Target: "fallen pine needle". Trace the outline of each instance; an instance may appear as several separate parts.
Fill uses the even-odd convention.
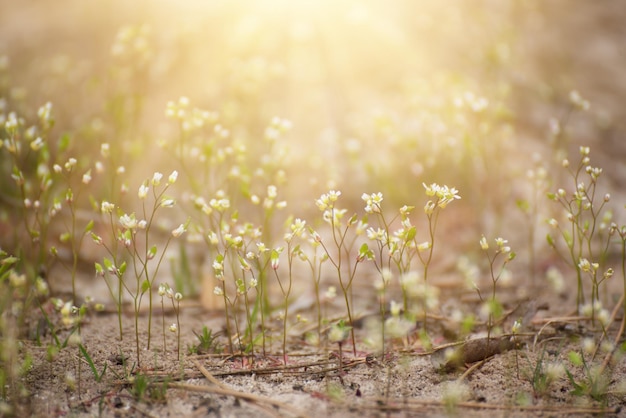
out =
[[[569,408],[562,405],[521,405],[493,404],[478,402],[460,402],[453,404],[458,408],[480,409],[491,410],[526,411],[537,411],[554,413],[561,415],[570,416],[576,414],[614,414],[618,412],[618,408],[609,408],[577,407]],[[393,399],[377,398],[372,405],[365,404],[359,405],[358,409],[376,410],[389,412],[418,411],[424,412],[423,409],[426,406],[439,407],[444,407],[448,406],[447,402],[435,400],[397,399]]]
[[[167,388],[184,390],[192,392],[196,392],[235,397],[240,399],[259,404],[268,404],[280,409],[287,411],[297,417],[308,418],[308,415],[285,403],[269,398],[252,394],[241,392],[233,389],[195,385],[183,383],[170,383]]]

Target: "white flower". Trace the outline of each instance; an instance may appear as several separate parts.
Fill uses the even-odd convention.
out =
[[[585,258],[581,258],[578,264],[579,269],[584,272],[590,272],[592,267],[590,262],[586,259]]]
[[[375,229],[371,227],[367,229],[366,234],[367,232],[367,237],[371,240],[375,240],[383,242],[387,241],[386,240],[387,234],[385,230],[380,228]]]
[[[108,143],[105,143],[101,144],[100,152],[102,157],[106,159],[109,155],[110,151],[110,146]]]
[[[392,316],[396,316],[396,317],[400,315],[402,307],[402,304],[397,302],[393,300],[390,303],[390,312]]]
[[[178,172],[175,170],[169,175],[168,179],[168,183],[170,184],[174,184],[176,181],[178,176]]]
[[[425,214],[430,215],[433,213],[436,206],[434,202],[430,200],[425,204],[424,209]]]
[[[306,221],[299,218],[296,218],[294,222],[291,224],[290,228],[294,235],[299,236],[304,232],[306,225]]]
[[[139,199],[145,199],[148,193],[149,187],[145,184],[143,184],[139,187],[138,194]]]
[[[341,191],[330,190],[328,194],[328,199],[329,197],[330,202],[335,202],[341,194]]]
[[[588,110],[590,106],[589,102],[587,100],[583,99],[579,92],[575,90],[574,90],[570,92],[569,97],[571,103],[575,106],[581,110]],[[584,147],[586,148],[588,149],[588,147]],[[585,155],[587,154],[582,154]]]
[[[426,195],[431,197],[435,195],[439,190],[440,186],[435,183],[432,183],[432,184],[428,186],[424,183],[423,184],[424,189],[425,187],[425,191]]]
[[[158,288],[158,295],[162,297],[166,294],[166,290],[167,288],[165,284],[160,284]]]
[[[163,199],[161,203],[161,206],[166,208],[170,208],[174,206],[176,202],[175,201],[174,199]]]
[[[65,169],[69,171],[77,164],[77,160],[74,158],[69,158],[67,162],[65,164]]]
[[[427,241],[420,243],[417,247],[418,251],[424,251],[429,249],[430,247],[431,249],[431,243],[428,241]]]
[[[134,213],[130,215],[126,214],[121,215],[119,220],[120,224],[126,229],[135,229],[138,227],[138,223]]]
[[[383,200],[383,195],[379,192],[370,194],[364,193],[362,194],[361,199],[366,202],[365,212],[369,213],[380,213],[380,206]]]
[[[163,174],[159,172],[155,172],[153,175],[152,180],[151,182],[153,186],[158,186],[160,183],[163,176]]]
[[[180,224],[177,228],[172,231],[172,236],[176,238],[177,237],[181,236],[186,230],[185,226],[184,224]]]
[[[210,232],[207,236],[207,237],[209,241],[212,245],[217,245],[219,242],[219,238],[215,232]]]
[[[38,137],[30,143],[30,146],[33,151],[37,151],[41,149],[43,147],[44,143],[41,137]]]

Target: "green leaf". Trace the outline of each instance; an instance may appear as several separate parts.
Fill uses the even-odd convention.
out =
[[[523,199],[520,199],[516,201],[516,204],[519,209],[526,213],[529,212],[530,206],[529,202],[528,201]]]
[[[112,261],[105,257],[103,261],[104,266],[106,269],[110,269],[114,266],[113,265]]]
[[[96,274],[98,275],[102,275],[104,274],[104,270],[101,264],[97,262],[96,261],[95,266]]]
[[[94,221],[92,220],[91,219],[85,228],[85,234],[91,232],[94,226]]]
[[[107,369],[107,364],[106,362],[103,368],[102,373],[99,374],[92,359],[85,348],[82,344],[79,344],[79,350],[87,362],[93,374],[96,381],[99,383]]]
[[[367,243],[363,243],[360,248],[359,251],[359,256],[363,258],[365,258],[369,252],[369,248]]]
[[[240,268],[243,270],[247,270],[246,271],[250,269],[250,265],[249,264],[241,255],[238,255],[238,259],[240,264]]]
[[[66,243],[69,242],[70,238],[71,238],[71,234],[69,232],[65,232],[60,235],[59,239],[62,243]]]
[[[150,290],[151,286],[149,281],[148,280],[144,280],[142,283],[141,288],[141,293],[145,293]]]
[[[583,364],[583,360],[581,356],[578,352],[572,351],[571,350],[568,354],[568,358],[571,363],[576,366],[582,366]]]
[[[124,261],[119,268],[119,275],[122,276],[125,272],[127,267],[127,263]]]
[[[570,382],[574,388],[573,392],[571,393],[577,396],[580,396],[584,394],[584,387],[575,381],[574,377],[569,370],[566,369],[566,373]]]
[[[71,139],[68,133],[61,136],[61,137],[58,141],[57,146],[60,153],[66,151],[70,144]]]
[[[92,209],[93,211],[98,212],[100,211],[100,205],[98,201],[92,196],[90,194],[89,199],[89,201]]]
[[[411,241],[415,238],[416,234],[416,228],[417,227],[413,226],[407,231],[405,242],[407,242]]]
[[[492,314],[495,319],[499,319],[502,315],[503,313],[503,307],[501,303],[496,299],[491,299],[489,302],[489,307]]]
[[[508,258],[509,261],[513,260],[516,256],[516,253],[514,252],[510,252]]]
[[[14,256],[10,256],[1,260],[0,262],[3,266],[6,265],[12,265],[18,262],[19,260],[20,259]]]

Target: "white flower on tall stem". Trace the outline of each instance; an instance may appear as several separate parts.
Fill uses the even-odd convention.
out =
[[[130,230],[135,229],[138,227],[138,222],[136,218],[134,213],[130,214],[132,215],[124,214],[120,216],[119,221],[123,228],[128,229]]]
[[[172,231],[172,236],[176,238],[182,235],[186,230],[186,228],[184,224],[180,224],[177,228]]]

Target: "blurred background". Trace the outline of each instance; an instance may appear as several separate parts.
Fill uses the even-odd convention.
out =
[[[276,185],[290,215],[308,218],[319,215],[314,200],[329,189],[342,190],[341,206],[362,212],[361,193],[383,192],[385,208],[394,214],[403,204],[424,206],[424,184],[435,182],[457,188],[462,198],[442,219],[441,229],[459,249],[476,249],[479,236],[507,236],[516,248],[528,248],[529,238],[542,248],[545,232],[527,237],[529,221],[540,227],[553,211],[548,204],[530,217],[522,202],[533,203],[537,193],[556,187],[561,159],[569,155],[576,160],[578,145],[591,145],[592,164],[603,167],[607,179],[601,188],[613,191],[615,207],[624,208],[624,196],[619,193],[626,171],[625,123],[626,11],[620,1],[591,2],[583,0],[485,0],[440,2],[423,0],[235,0],[154,0],[90,2],[83,1],[1,0],[0,11],[0,113],[16,112],[28,124],[37,120],[37,108],[51,101],[55,122],[46,139],[50,145],[65,141],[63,152],[73,155],[85,170],[101,157],[101,144],[110,144],[110,170],[123,165],[125,181],[134,199],[136,188],[155,171],[179,170],[185,186],[178,187],[184,213],[173,215],[172,225],[185,218],[194,196],[212,197],[219,189],[237,189],[230,199],[245,214],[251,195],[265,196],[267,185]],[[3,153],[2,247],[16,246],[24,238],[14,232],[17,190],[9,178],[11,167]],[[117,194],[111,179],[95,179],[90,192],[96,199],[133,200]],[[177,106],[184,107],[197,118],[176,119]],[[533,180],[543,170],[547,173],[539,190]],[[570,97],[575,90],[590,109]],[[88,211],[94,204],[84,195],[83,207]],[[51,161],[61,148],[50,146]],[[530,255],[518,250],[523,260]]]

